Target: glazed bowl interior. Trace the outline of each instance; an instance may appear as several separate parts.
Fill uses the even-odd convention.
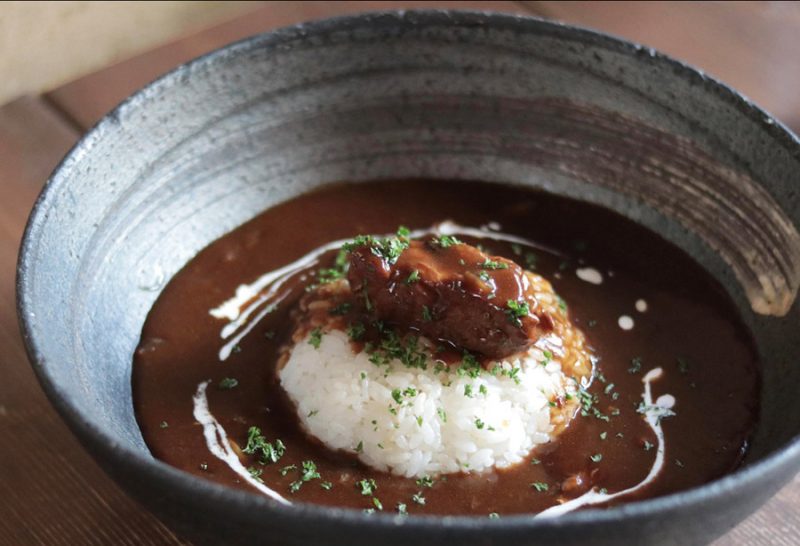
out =
[[[610,543],[626,536],[607,527],[615,519],[657,527],[665,543],[682,535],[688,544],[721,533],[770,495],[797,469],[800,426],[798,308],[795,298],[800,278],[800,197],[797,192],[800,155],[795,137],[732,91],[693,70],[647,50],[597,34],[530,19],[462,13],[405,13],[361,16],[318,23],[256,37],[195,61],[147,87],[102,121],[65,160],[40,198],[26,233],[19,271],[20,314],[31,358],[50,397],[90,450],[131,492],[176,525],[211,535],[196,514],[226,511],[241,534],[283,526],[288,541],[315,538],[325,529],[350,529],[363,524],[380,533],[416,529],[418,541],[482,530],[484,540],[514,537],[517,543],[531,541],[529,531],[540,529],[539,540],[581,541],[586,533]],[[745,469],[713,485],[624,508],[571,515],[556,523],[521,517],[500,523],[454,518],[396,523],[339,510],[308,507],[279,509],[253,495],[231,491],[168,468],[151,457],[136,424],[131,398],[131,358],[147,313],[167,281],[202,248],[269,207],[325,183],[389,178],[473,179],[526,186],[604,205],[650,228],[687,251],[725,287],[755,337],[763,367],[762,414]],[[683,528],[657,519],[675,511],[683,513]],[[332,542],[356,540],[345,531],[325,537]],[[300,521],[317,523],[316,529],[301,528]],[[723,498],[734,493],[748,497],[740,501]]]

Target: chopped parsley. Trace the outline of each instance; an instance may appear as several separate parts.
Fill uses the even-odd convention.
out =
[[[280,439],[276,439],[274,444],[267,441],[265,437],[261,434],[261,430],[254,426],[249,428],[246,446],[242,450],[244,453],[258,456],[258,461],[262,464],[269,464],[276,463],[283,455],[285,451],[285,446]]]
[[[419,281],[420,277],[419,272],[418,270],[413,270],[406,279],[405,284],[409,285]]]
[[[221,390],[229,390],[237,387],[239,383],[237,379],[228,377],[221,380],[218,384],[218,388]]]
[[[596,463],[600,462],[603,458],[603,455],[600,453],[596,453],[598,454],[591,455],[590,458],[591,461]]]
[[[393,331],[389,329],[385,329],[382,333],[380,341],[377,345],[372,345],[369,350],[370,354],[369,360],[373,363],[377,365],[389,364],[392,359],[397,359],[408,368],[415,368],[426,369],[428,357],[426,353],[419,344],[419,337],[412,335],[408,335],[402,338]]]
[[[528,316],[530,311],[528,303],[524,301],[515,301],[509,299],[506,304],[507,309],[506,312],[510,323],[518,327],[522,326],[521,318]]]
[[[398,503],[397,506],[397,512],[401,515],[407,515],[407,505],[404,503]]]
[[[303,484],[315,479],[321,479],[321,476],[317,470],[316,464],[312,460],[307,460],[302,462],[299,479],[291,483],[289,488],[292,493],[296,492],[301,488]]]
[[[442,422],[445,423],[447,422],[447,415],[444,409],[442,408],[437,408],[437,413]]]
[[[479,393],[485,396],[488,394],[488,390],[485,384],[481,384],[479,387]]]
[[[366,331],[365,326],[360,322],[355,322],[348,325],[346,332],[349,338],[353,341],[358,341],[362,339]]]
[[[495,270],[508,269],[508,265],[507,263],[490,260],[491,259],[487,258],[479,265],[484,269],[491,270]]]
[[[655,417],[656,423],[660,423],[662,419],[669,417],[676,416],[675,412],[668,408],[656,405],[648,405],[643,402],[640,402],[636,409],[637,413],[647,416],[651,416]]]
[[[488,515],[489,520],[490,519],[499,519],[500,517],[498,513],[494,512],[493,512]]]
[[[208,470],[208,464],[206,463],[201,463],[199,466],[201,470],[206,471]]]
[[[642,358],[637,356],[631,359],[631,366],[627,369],[628,373],[632,374],[641,372],[642,366]]]
[[[263,469],[262,469],[252,466],[247,468],[248,471],[251,477],[255,480],[263,484],[263,480],[261,478],[262,472],[263,474]]]
[[[379,499],[377,497],[373,497],[372,500],[373,504],[377,509],[381,511],[383,510],[383,506]]]
[[[472,370],[476,369],[480,371],[480,363],[477,358],[468,351],[465,350],[462,354],[462,366]]]
[[[292,464],[290,465],[285,466],[278,471],[282,475],[280,476],[285,476],[290,472],[297,469],[296,465]]]
[[[546,483],[542,482],[534,482],[530,484],[530,486],[540,492],[548,491],[550,486]]]
[[[347,253],[343,248],[337,254],[333,267],[320,269],[317,274],[317,278],[319,279],[319,284],[326,284],[344,278],[346,274],[348,266]]]
[[[401,404],[403,400],[402,397],[402,393],[401,389],[397,388],[396,388],[394,389],[393,389],[391,394],[393,399],[397,404]]]
[[[654,446],[655,445],[646,440],[645,440],[643,444],[643,447],[645,451],[650,451]]]
[[[362,235],[358,236],[352,241],[347,243],[342,247],[345,251],[349,252],[359,247],[365,246],[369,248],[372,253],[390,264],[394,264],[397,260],[402,252],[409,246],[408,231],[403,228],[399,228],[397,237],[380,238]]]
[[[161,429],[165,429],[169,427],[169,425],[167,421],[161,421],[159,425],[159,426]]]
[[[602,431],[599,436],[601,440],[606,440],[607,436],[607,432],[606,431]]]
[[[481,430],[485,427],[485,423],[480,418],[476,418],[474,422],[477,429]]]
[[[420,505],[425,505],[426,501],[425,497],[423,496],[421,491],[412,495],[412,501],[417,504]]]
[[[464,396],[471,398],[473,397],[473,386],[470,384],[466,384],[464,388]]]
[[[530,464],[535,465],[537,465],[541,463],[541,461],[540,460],[536,458],[532,458],[530,462]]]
[[[352,304],[348,302],[344,302],[330,309],[329,314],[332,316],[342,316],[347,314],[352,308]]]
[[[355,449],[356,453],[362,453],[363,451],[363,441],[359,441],[359,442]]]
[[[683,468],[685,467],[684,463],[680,460],[679,459],[675,459],[675,463],[679,468]]]
[[[356,482],[356,488],[360,491],[361,495],[366,496],[373,496],[378,487],[374,479],[371,478],[367,479],[363,479]]]
[[[431,240],[431,243],[438,246],[442,248],[448,248],[455,245],[461,244],[463,243],[454,236],[446,235],[442,235]]]
[[[424,487],[429,488],[433,487],[434,483],[434,480],[429,476],[424,476],[416,480],[416,484],[420,487]]]
[[[320,487],[325,490],[328,491],[332,489],[333,488],[333,484],[329,481],[324,481],[320,483]]]
[[[317,465],[312,461],[303,461],[303,473],[299,478],[305,482],[308,482],[312,480],[317,479],[321,477],[317,471]]]
[[[422,320],[425,322],[430,322],[433,318],[430,310],[428,306],[427,305],[423,305],[422,312]]]
[[[309,344],[311,344],[315,349],[319,349],[323,333],[319,326],[311,331],[309,339]]]

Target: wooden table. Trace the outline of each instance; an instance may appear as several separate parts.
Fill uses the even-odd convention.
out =
[[[182,62],[230,42],[266,30],[306,20],[366,10],[423,7],[459,7],[538,15],[592,27],[650,45],[701,67],[739,89],[776,115],[785,123],[800,131],[800,7],[796,4],[760,2],[699,4],[599,2],[303,2],[254,3],[254,12],[84,77],[41,96],[26,96],[0,108],[0,545],[33,544],[59,545],[94,544],[169,545],[185,543],[123,493],[102,472],[77,443],[46,400],[35,379],[23,351],[15,315],[14,270],[19,242],[27,215],[48,174],[78,138],[105,113],[133,91]],[[765,507],[715,543],[721,545],[799,544],[800,531],[800,478],[796,478]]]

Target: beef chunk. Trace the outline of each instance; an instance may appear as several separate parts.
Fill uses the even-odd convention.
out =
[[[523,269],[512,261],[499,257],[490,257],[477,248],[446,237],[423,240],[403,241],[401,246],[367,240],[351,248],[348,277],[353,293],[362,297],[367,310],[378,319],[398,327],[416,330],[432,340],[445,342],[490,358],[497,359],[525,350],[553,325],[551,319],[539,310]]]

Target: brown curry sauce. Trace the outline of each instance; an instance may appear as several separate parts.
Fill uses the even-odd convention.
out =
[[[363,478],[374,478],[383,509],[392,511],[402,502],[409,513],[482,515],[537,512],[596,486],[614,493],[644,480],[653,462],[655,437],[636,409],[641,401],[642,376],[657,365],[665,372],[653,386],[655,396],[668,392],[676,398],[675,416],[664,420],[666,464],[650,487],[609,504],[666,494],[706,483],[735,469],[740,464],[757,417],[759,379],[755,348],[734,307],[717,283],[684,253],[651,232],[607,210],[552,195],[492,183],[421,181],[331,185],[276,206],[204,249],[169,282],[146,319],[133,367],[134,404],[142,433],[154,456],[185,471],[235,487],[253,489],[207,450],[201,426],[193,419],[192,398],[198,384],[209,379],[209,407],[233,440],[244,446],[249,426],[258,426],[267,439],[281,438],[287,450],[278,463],[260,467],[264,482],[292,501],[374,509],[372,497],[362,495],[356,483]],[[297,285],[287,303],[260,322],[223,363],[218,359],[220,322],[208,312],[230,297],[237,287],[283,265],[328,242],[366,233],[392,233],[399,225],[423,228],[447,219],[475,228],[496,221],[504,232],[525,237],[557,252],[515,248],[497,241],[479,240],[489,254],[507,257],[549,279],[568,307],[573,322],[583,330],[598,360],[598,376],[589,390],[596,395],[598,415],[577,416],[556,441],[534,450],[527,462],[509,469],[436,478],[432,487],[363,467],[350,456],[330,452],[300,431],[294,410],[273,377],[280,347],[289,337],[291,304],[302,296],[305,286]],[[312,459],[323,479],[307,482],[295,494],[288,491],[298,472],[279,470]],[[597,286],[577,278],[575,269],[589,265],[603,273],[604,282]],[[632,317],[635,326],[626,332],[617,323],[621,315]],[[228,389],[217,388],[223,378],[237,378],[238,386]],[[638,299],[648,302],[645,313],[634,308]],[[328,490],[319,486],[324,480],[334,485]]]

